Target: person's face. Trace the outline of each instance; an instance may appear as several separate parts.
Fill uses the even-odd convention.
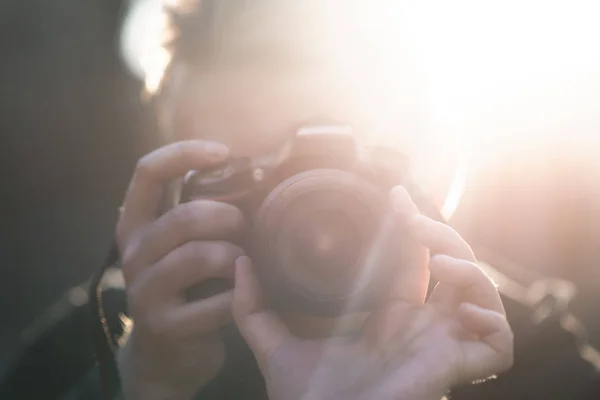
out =
[[[227,145],[235,155],[251,155],[262,154],[278,147],[295,130],[302,126],[325,124],[350,124],[357,130],[365,129],[366,119],[360,105],[361,99],[357,93],[352,94],[352,86],[328,71],[301,70],[276,72],[262,70],[252,66],[225,68],[202,72],[181,69],[176,84],[174,99],[170,100],[171,114],[168,126],[172,140],[199,139],[222,142]]]
[[[176,95],[171,106],[171,140],[198,139],[216,141],[226,144],[235,155],[252,155],[267,152],[281,145],[286,139],[292,130],[304,125],[337,123],[350,124],[356,127],[364,125],[357,98],[353,98],[349,93],[349,86],[326,71],[317,72],[306,70],[287,73],[268,73],[253,67],[240,67],[233,69],[222,69],[209,72],[181,71],[173,88]],[[336,322],[326,319],[288,315],[284,317],[294,332],[305,337],[324,335],[334,329]]]
[[[194,66],[175,65],[172,92],[167,105],[173,112],[169,129],[173,140],[196,138],[219,141],[229,146],[234,154],[250,155],[267,151],[278,145],[294,130],[303,125],[329,124],[333,122],[353,125],[357,131],[366,130],[366,113],[364,94],[360,87],[367,78],[356,71],[361,63],[347,43],[339,38],[348,22],[332,25],[330,4],[319,2],[259,2],[251,7],[244,8],[243,17],[219,20],[217,28],[209,36],[219,39],[211,42],[210,54]]]

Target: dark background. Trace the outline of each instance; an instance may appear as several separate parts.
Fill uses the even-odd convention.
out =
[[[3,0],[0,4],[0,163],[0,316],[0,364],[14,353],[20,332],[38,315],[61,297],[65,290],[88,279],[99,266],[111,242],[117,210],[136,159],[152,146],[155,135],[150,114],[142,108],[139,83],[127,73],[117,54],[118,27],[123,15],[123,5],[118,0]],[[517,148],[503,155],[515,162],[511,168],[482,170],[468,188],[465,204],[456,216],[456,223],[470,239],[529,266],[533,270],[576,281],[580,292],[573,309],[585,322],[596,346],[600,346],[600,317],[595,309],[600,303],[600,234],[600,169],[592,153],[579,154],[566,146],[555,146],[552,151],[538,153],[537,168],[523,166],[532,156]],[[568,395],[592,382],[592,369],[577,357],[571,340],[552,322],[543,327],[531,325],[530,314],[518,305],[508,302],[507,307],[521,346],[516,370],[510,377],[511,398],[574,398]],[[554,128],[568,137],[581,125],[575,123],[571,126]]]
[[[140,112],[140,86],[125,70],[116,51],[118,40],[117,29],[122,13],[121,2],[112,0],[77,1],[73,0],[41,1],[3,0],[0,4],[0,44],[2,61],[0,65],[0,174],[1,178],[0,239],[1,262],[0,291],[0,313],[3,317],[0,332],[0,355],[12,349],[19,332],[32,318],[58,299],[64,290],[87,279],[98,266],[109,246],[117,209],[125,188],[132,166],[147,140],[152,137],[151,125],[145,125],[146,116]]]

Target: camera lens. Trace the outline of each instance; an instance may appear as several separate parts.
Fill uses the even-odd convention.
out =
[[[324,277],[340,275],[349,267],[358,264],[365,241],[360,228],[350,216],[339,210],[317,210],[310,213],[310,217],[299,220],[296,226],[292,227],[289,238],[290,262],[295,264],[295,268],[301,268],[310,272],[316,277],[320,276]]]
[[[387,252],[373,251],[373,246],[387,210],[387,192],[355,174],[343,170],[324,169],[303,172],[286,179],[268,195],[255,217],[253,237],[252,254],[264,284],[278,307],[295,309],[315,315],[336,314],[351,303],[353,308],[359,308],[375,299],[388,279],[386,275],[391,263],[376,261],[377,268],[371,268],[374,253],[379,259],[398,259],[394,253],[391,258]]]

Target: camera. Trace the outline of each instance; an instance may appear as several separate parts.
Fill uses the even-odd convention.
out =
[[[315,126],[298,129],[277,150],[259,157],[232,158],[225,164],[208,171],[192,171],[186,177],[181,194],[181,202],[202,198],[231,203],[243,211],[248,227],[239,241],[253,262],[257,274],[268,294],[272,307],[278,310],[292,311],[317,316],[332,316],[371,309],[386,292],[386,287],[394,280],[394,272],[403,265],[402,258],[410,244],[402,228],[390,214],[389,193],[394,186],[406,184],[408,179],[407,158],[391,147],[361,145],[350,127],[342,126]]]

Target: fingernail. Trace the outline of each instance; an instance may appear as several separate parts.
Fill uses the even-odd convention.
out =
[[[237,258],[236,262],[236,266],[237,266],[240,268],[249,268],[251,264],[250,258],[247,256],[241,256]]]
[[[247,274],[246,270],[247,271],[250,265],[250,259],[246,256],[242,256],[238,258],[237,257],[235,264],[235,285],[237,286],[239,282],[246,278],[243,277]]]
[[[209,155],[214,157],[220,159],[224,158],[228,156],[230,152],[228,148],[224,145],[220,143],[216,142],[208,142],[205,147],[206,151]]]

